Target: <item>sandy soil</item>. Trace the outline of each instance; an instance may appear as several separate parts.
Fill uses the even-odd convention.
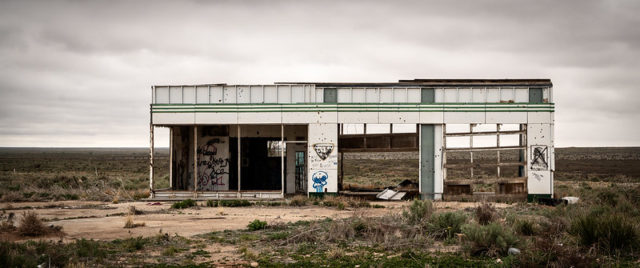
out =
[[[170,209],[171,202],[152,203],[148,202],[137,202],[113,204],[101,202],[66,201],[64,202],[45,202],[7,203],[0,206],[19,215],[28,210],[35,210],[39,216],[50,224],[62,226],[66,235],[64,240],[70,240],[82,238],[104,240],[142,236],[151,236],[161,233],[176,234],[187,237],[208,232],[226,230],[245,229],[248,223],[256,219],[264,220],[269,223],[284,222],[293,222],[301,220],[319,220],[327,217],[334,218],[341,218],[348,217],[356,213],[361,213],[368,216],[379,216],[389,213],[399,213],[404,206],[408,206],[410,202],[372,202],[386,207],[384,208],[350,209],[340,210],[319,206],[291,207],[263,207],[259,206],[245,207],[227,207],[221,208],[201,207],[178,210]],[[456,210],[475,207],[478,203],[468,202],[434,202],[436,210]],[[134,223],[144,223],[146,226],[129,229],[123,228],[132,205],[144,214],[132,216]],[[496,207],[506,207],[510,205],[498,203]]]

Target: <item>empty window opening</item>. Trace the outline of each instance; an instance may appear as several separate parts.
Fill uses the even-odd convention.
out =
[[[507,194],[526,194],[526,179],[524,175],[526,142],[526,125],[516,124],[446,124],[444,128],[444,170],[445,198],[457,195],[472,195],[477,196]]]
[[[342,124],[339,139],[339,171],[340,177],[339,188],[343,193],[356,192],[378,192],[386,188],[402,189],[412,194],[418,194],[419,168],[418,135],[415,124],[365,124]]]

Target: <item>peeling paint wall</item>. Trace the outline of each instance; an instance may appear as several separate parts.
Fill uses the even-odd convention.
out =
[[[308,148],[307,152],[308,156],[308,191],[311,193],[325,192],[330,193],[337,193],[338,189],[338,130],[336,124],[309,124],[308,131]]]
[[[527,186],[529,194],[540,194],[549,195],[553,194],[553,171],[554,167],[553,162],[554,160],[553,135],[553,124],[534,124],[536,123],[527,125],[527,176],[528,174]]]

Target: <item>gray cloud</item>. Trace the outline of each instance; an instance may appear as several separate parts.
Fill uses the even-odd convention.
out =
[[[392,81],[399,79],[426,78],[551,78],[555,84],[556,116],[556,143],[560,146],[640,145],[640,130],[638,126],[640,70],[640,31],[635,30],[640,23],[640,1],[506,1],[477,1],[124,1],[1,1],[0,6],[0,146],[147,146],[149,87],[154,84],[190,83],[270,83],[276,81]]]

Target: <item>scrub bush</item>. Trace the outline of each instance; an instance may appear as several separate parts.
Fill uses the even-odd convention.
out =
[[[427,200],[422,201],[420,200],[415,200],[408,209],[403,211],[403,217],[411,224],[421,224],[426,222],[431,216],[434,210],[431,201]]]
[[[535,235],[537,232],[537,228],[535,224],[531,221],[524,219],[522,220],[517,220],[515,221],[513,226],[515,231],[520,234],[522,235],[529,236]]]
[[[461,226],[466,222],[467,218],[465,215],[459,212],[447,212],[433,215],[431,222],[431,232],[438,238],[452,238],[456,234],[462,232]]]
[[[255,220],[249,223],[247,227],[251,231],[261,230],[266,228],[267,226],[267,222],[265,221],[261,221],[257,219],[255,219]]]
[[[512,231],[496,223],[492,223],[487,225],[482,225],[472,224],[463,226],[462,231],[466,238],[467,243],[466,248],[471,255],[482,255],[490,257],[505,256],[510,247],[514,247],[518,243],[518,239],[512,232]]]
[[[309,199],[304,196],[299,195],[295,196],[291,199],[289,204],[292,206],[303,206],[307,205],[308,200]]]
[[[638,232],[632,220],[622,215],[607,213],[603,214],[593,212],[586,215],[579,216],[572,220],[569,230],[569,233],[577,237],[581,245],[588,247],[595,245],[599,249],[609,253],[619,252],[624,253],[632,252],[634,248],[638,247],[639,241]]]
[[[44,225],[35,212],[28,211],[24,213],[22,219],[21,217],[20,223],[17,229],[19,234],[23,236],[38,236],[46,234],[49,230]]]
[[[185,199],[187,200],[180,201],[173,204],[172,204],[171,208],[176,209],[182,209],[197,206],[197,202],[191,199]]]
[[[476,219],[481,225],[486,225],[493,221],[494,217],[495,217],[496,211],[494,207],[491,204],[487,203],[483,203],[475,209],[475,213]]]

